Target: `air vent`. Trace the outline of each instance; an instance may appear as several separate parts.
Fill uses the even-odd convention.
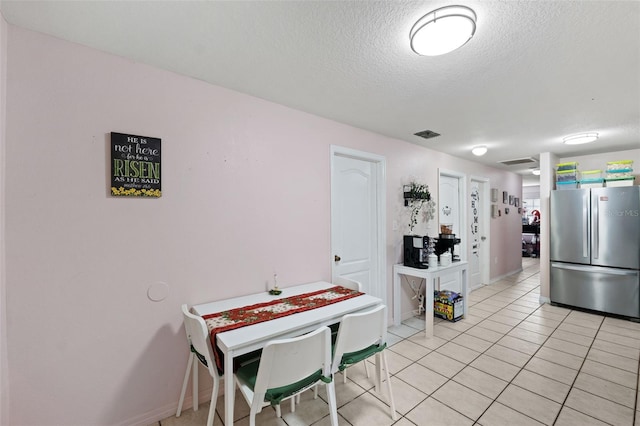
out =
[[[509,160],[500,161],[499,163],[507,166],[520,165],[524,164],[537,163],[537,162],[534,158],[529,157],[525,158],[524,158]]]
[[[432,131],[430,130],[424,130],[413,134],[416,136],[423,137],[421,138],[428,139],[433,138],[439,136],[440,136],[440,134]]]

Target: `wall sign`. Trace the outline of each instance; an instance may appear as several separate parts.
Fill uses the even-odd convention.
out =
[[[161,139],[156,138],[111,132],[111,195],[116,196],[153,197],[161,197]]]

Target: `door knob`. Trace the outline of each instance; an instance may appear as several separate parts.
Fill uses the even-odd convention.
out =
[[[334,261],[339,262],[341,259],[341,257],[337,255],[334,255]]]

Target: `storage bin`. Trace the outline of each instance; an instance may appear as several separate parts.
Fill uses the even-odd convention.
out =
[[[623,171],[619,170],[615,172],[607,172],[605,178],[608,179],[613,180],[617,179],[633,177],[632,172],[633,170],[629,169],[631,170],[625,170]]]
[[[464,302],[463,298],[460,294],[450,291],[434,291],[434,316],[440,317],[447,320],[455,322],[463,318],[464,310]]]
[[[605,176],[603,176],[603,171],[598,169],[599,170],[592,170],[582,171],[580,172],[581,176],[581,182],[584,181],[596,180],[601,179]]]
[[[605,187],[610,187],[633,186],[634,182],[634,176],[630,176],[630,177],[619,178],[613,179],[605,179]]]
[[[557,171],[556,174],[556,181],[558,182],[562,182],[577,181],[579,178],[579,174],[577,170],[573,169],[574,170],[569,170]]]
[[[575,189],[579,186],[577,181],[567,181],[565,182],[556,182],[556,189],[560,190],[571,189]]]
[[[579,163],[575,162],[565,162],[567,163],[562,163],[556,164],[556,167],[557,171],[576,170]]]
[[[607,162],[607,172],[632,171],[633,167],[633,160],[621,160],[617,161]]]
[[[586,189],[595,188],[600,188],[604,186],[604,179],[602,178],[598,179],[581,180],[580,183],[580,188],[588,188]]]

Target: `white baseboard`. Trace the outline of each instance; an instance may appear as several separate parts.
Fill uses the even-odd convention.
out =
[[[180,395],[177,393],[175,402],[170,403],[166,405],[117,424],[116,426],[148,426],[170,417],[175,417],[177,410]],[[200,389],[199,396],[199,410],[203,409],[203,405],[209,401],[212,390],[212,386],[204,389]],[[191,393],[191,382],[189,385],[183,404],[182,411],[190,410],[193,406],[193,399]],[[220,384],[219,395],[220,396],[224,395],[224,379],[222,379]]]

